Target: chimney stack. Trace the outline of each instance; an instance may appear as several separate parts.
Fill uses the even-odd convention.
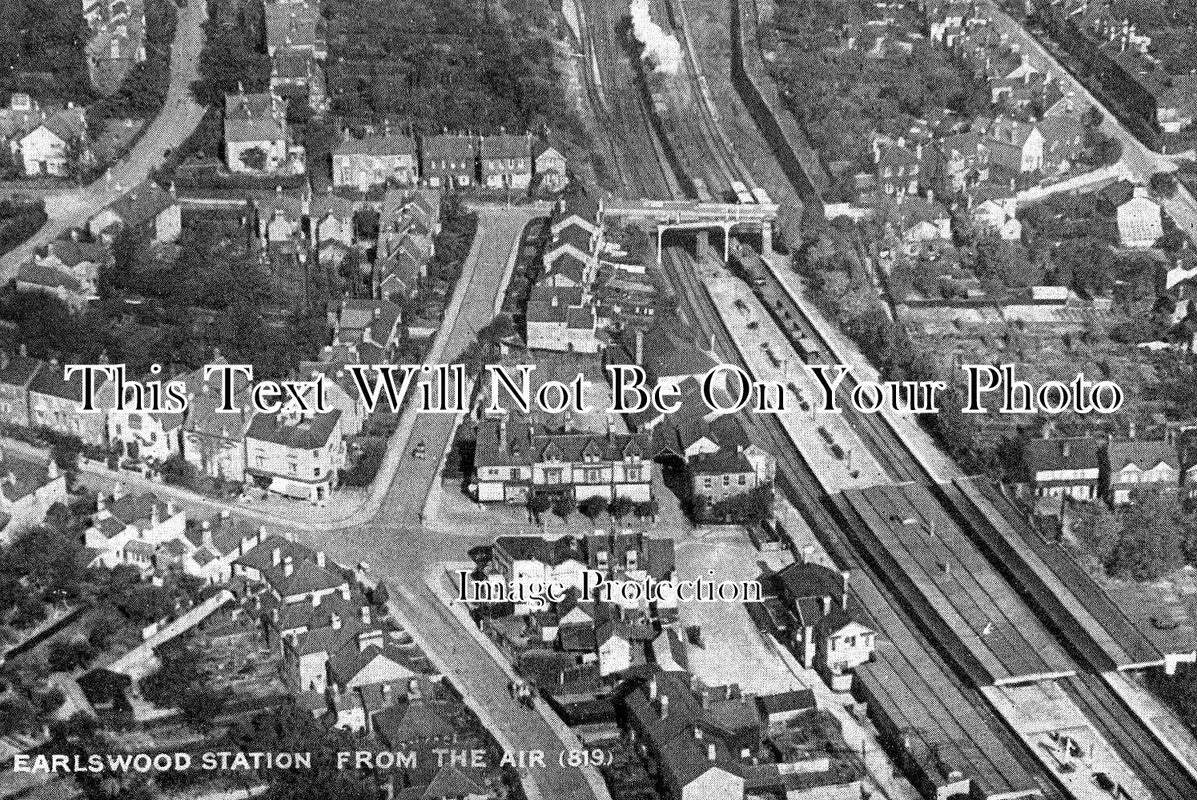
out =
[[[716,753],[716,745],[713,743],[708,743],[707,750],[707,757],[710,762],[715,762],[717,754]]]
[[[332,629],[337,630],[341,629],[342,625],[342,621],[339,615],[332,613],[330,623]]]
[[[668,716],[669,699],[667,695],[662,695],[659,699],[660,719],[665,720]]]
[[[285,577],[290,577],[294,571],[294,564],[292,556],[287,556],[283,562],[283,572]]]
[[[281,562],[281,549],[276,546],[272,551],[272,566],[278,566]]]
[[[649,680],[649,697],[650,701],[656,700],[658,691],[657,679],[655,675]]]
[[[371,625],[371,610],[369,605],[363,605],[360,610],[360,615],[361,623],[366,626]]]
[[[316,553],[316,562],[317,566],[323,569],[326,565],[326,556],[324,550],[318,550]]]

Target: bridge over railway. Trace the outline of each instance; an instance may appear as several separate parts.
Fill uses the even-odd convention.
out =
[[[772,253],[772,228],[778,217],[779,205],[761,197],[765,201],[728,203],[693,200],[634,200],[614,199],[606,201],[603,206],[603,216],[642,220],[656,225],[658,267],[661,262],[663,233],[670,230],[696,230],[703,234],[715,227],[724,232],[724,263],[728,261],[730,253],[730,232],[737,227],[759,228],[762,240],[762,251],[767,255]],[[706,242],[699,242],[701,248]]]

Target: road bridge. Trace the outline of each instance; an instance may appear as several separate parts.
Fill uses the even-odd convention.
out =
[[[772,227],[778,216],[779,206],[775,203],[724,203],[693,200],[634,200],[613,199],[603,203],[603,215],[607,216],[641,220],[654,223],[656,227],[658,267],[661,263],[662,237],[667,230],[695,230],[703,233],[715,227],[724,232],[724,263],[729,259],[730,233],[736,227],[760,228],[762,240],[762,251],[767,255],[772,253]]]

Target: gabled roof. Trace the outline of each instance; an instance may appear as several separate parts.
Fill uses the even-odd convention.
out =
[[[315,592],[335,590],[348,584],[345,577],[306,559],[292,560],[293,572],[287,576],[285,562],[262,571],[264,581],[282,598]]]
[[[507,134],[486,136],[481,139],[480,148],[480,157],[484,159],[530,159],[531,153],[531,138],[527,136],[519,136]]]
[[[42,122],[41,126],[66,144],[86,137],[86,129],[85,110],[80,107],[62,109],[50,115]]]
[[[439,769],[432,781],[420,796],[422,800],[438,800],[459,798],[473,795],[488,796],[488,790],[454,766],[446,765]]]
[[[288,555],[297,561],[316,557],[314,552],[306,546],[276,534],[272,534],[267,536],[255,546],[236,559],[236,563],[243,566],[261,571],[271,568],[273,560],[273,549],[278,548],[280,552],[280,564]]]
[[[473,137],[468,135],[444,134],[423,136],[421,142],[424,159],[446,159],[452,161],[467,161],[467,167],[472,169],[475,150],[475,141]]]
[[[0,450],[0,493],[10,502],[15,502],[54,481],[48,463],[38,459],[17,456],[13,453]],[[56,468],[53,475],[58,475]]]
[[[252,94],[230,94],[225,96],[225,107],[224,128],[226,141],[233,142],[284,141],[288,139],[285,118],[285,110],[286,102],[267,93],[254,93]]]
[[[415,156],[416,150],[416,141],[411,137],[398,134],[384,134],[380,135],[371,135],[360,139],[348,138],[337,144],[333,151],[333,156],[365,155],[375,157],[383,157],[407,155]]]
[[[82,374],[76,373],[69,381],[64,378],[65,366],[49,362],[40,369],[34,377],[29,386],[29,391],[56,397],[62,399],[82,402],[83,397]],[[97,386],[101,386],[108,381],[102,376],[96,376]]]
[[[802,689],[789,691],[773,695],[761,696],[756,699],[757,706],[764,715],[768,715],[798,711],[812,710],[816,708],[816,701],[813,691],[809,689]]]
[[[339,684],[346,685],[377,661],[383,659],[398,668],[399,676],[395,679],[403,679],[413,676],[414,672],[404,664],[406,657],[396,646],[389,644],[382,647],[372,644],[363,649],[347,646],[331,658],[328,667],[330,674],[336,678]]]
[[[1110,472],[1116,474],[1131,464],[1142,470],[1148,470],[1163,462],[1174,469],[1179,469],[1179,462],[1175,446],[1171,442],[1144,440],[1127,440],[1123,441],[1111,441],[1107,447],[1107,456]]]
[[[1086,437],[1069,437],[1071,438],[1035,439],[1026,442],[1023,451],[1023,461],[1032,480],[1040,472],[1061,471],[1097,470],[1099,466],[1099,455],[1100,447],[1097,440]]]
[[[26,387],[34,377],[43,364],[40,360],[21,355],[5,355],[0,355],[0,384],[15,386]]]
[[[733,447],[724,447],[712,453],[702,453],[692,460],[689,466],[693,474],[702,475],[742,474],[754,472],[754,468],[742,451]]]
[[[454,736],[455,732],[451,725],[428,703],[420,701],[413,701],[406,704],[397,704],[377,713],[373,721],[375,728],[384,740],[392,747],[398,747],[407,743],[449,738]]]
[[[109,206],[110,210],[118,216],[125,225],[135,227],[152,220],[175,204],[175,200],[171,193],[147,179],[116,200]]]
[[[273,414],[258,413],[254,416],[245,438],[268,442],[292,449],[307,450],[315,450],[325,446],[339,425],[342,412],[338,408],[327,412],[317,412],[303,415]]]
[[[32,262],[27,262],[19,266],[16,278],[18,283],[51,289],[61,289],[76,295],[82,295],[87,288],[82,280],[71,273],[64,270]]]
[[[546,539],[539,536],[499,536],[494,541],[494,547],[514,561],[534,561],[551,566],[557,566],[571,560],[586,564],[586,557],[579,544],[578,540],[569,536],[564,536],[554,539]]]

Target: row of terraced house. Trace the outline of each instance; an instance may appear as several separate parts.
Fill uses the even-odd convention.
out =
[[[332,185],[364,192],[385,185],[411,186],[422,185],[440,189],[456,189],[478,186],[495,189],[528,190],[536,179],[546,191],[559,191],[567,180],[565,159],[557,149],[529,134],[515,135],[504,132],[488,135],[442,133],[414,136],[394,130],[387,124],[365,126],[365,135],[359,137],[347,130],[332,152]],[[278,90],[248,93],[243,90],[226,96],[224,119],[225,164],[230,172],[263,175],[303,174],[307,169],[305,152],[286,117],[290,99]]]

